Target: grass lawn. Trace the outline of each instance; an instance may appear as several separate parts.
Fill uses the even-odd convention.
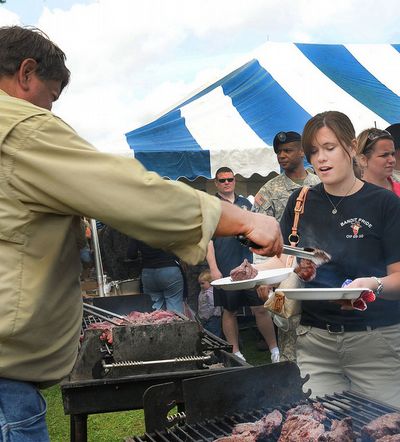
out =
[[[142,410],[137,410],[133,411],[109,413],[90,415],[88,417],[88,442],[121,442],[126,437],[134,435],[140,435],[144,433],[144,419]],[[60,386],[55,386],[44,391],[44,395],[47,401],[48,407],[47,420],[51,442],[67,442],[70,440],[69,431],[69,416],[64,415]],[[248,326],[240,332],[242,347],[242,351],[248,363],[255,365],[265,364],[270,362],[269,351],[258,351],[256,345],[258,338],[258,333],[254,327]]]

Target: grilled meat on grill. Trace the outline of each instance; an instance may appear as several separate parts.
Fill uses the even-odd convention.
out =
[[[235,435],[231,435],[219,438],[213,441],[216,442],[253,442],[257,439],[254,439],[254,436],[250,435],[237,434]]]
[[[142,313],[142,312],[133,311],[126,315],[126,321],[130,324],[144,325],[149,324],[163,324],[178,321],[184,320],[178,316],[174,313],[169,311],[163,310],[157,310],[155,311]]]
[[[319,437],[318,442],[353,442],[356,440],[356,436],[352,428],[352,420],[350,416],[341,420],[335,420],[337,419],[332,420],[331,430],[326,432]]]
[[[233,427],[232,434],[218,439],[214,442],[252,442],[268,440],[278,440],[278,442],[354,442],[356,437],[352,429],[352,419],[349,417],[342,420],[330,420],[327,416],[322,404],[318,403],[308,404],[299,405],[287,411],[286,416],[286,420],[282,426],[282,415],[277,409],[253,423],[249,422],[237,424]],[[331,430],[325,431],[325,425]]]
[[[249,263],[247,259],[244,259],[243,263],[239,266],[235,268],[230,272],[230,276],[232,281],[240,281],[250,279],[252,279],[256,277],[258,273],[258,270]]]
[[[325,431],[324,424],[309,415],[294,414],[288,417],[282,427],[282,430],[278,442],[318,442],[320,437]]]
[[[140,325],[163,324],[184,320],[171,311],[157,310],[156,311],[145,313],[133,311],[126,315],[124,319],[116,318],[112,318],[112,321],[117,323],[122,326],[131,325]],[[101,322],[97,322],[89,324],[88,329],[99,329],[104,331],[99,338],[102,340],[112,345],[112,330],[116,325],[106,321]]]
[[[361,428],[361,436],[363,442],[375,442],[381,438],[391,435],[396,435],[400,433],[400,413],[390,413],[379,417],[375,419],[366,425]]]
[[[253,423],[248,422],[246,423],[241,423],[234,426],[232,431],[232,435],[217,439],[215,442],[254,442],[264,440],[268,440],[271,438],[276,438],[279,434],[282,422],[282,414],[277,410],[275,410]]]
[[[322,423],[327,419],[326,413],[324,407],[319,402],[311,404],[302,404],[290,409],[286,413],[286,417],[288,418],[295,415],[309,416],[318,421]]]

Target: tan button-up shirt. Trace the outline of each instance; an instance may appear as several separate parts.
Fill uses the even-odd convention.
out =
[[[159,248],[167,248],[184,260],[193,264],[204,258],[207,246],[219,220],[221,208],[218,199],[177,182],[164,180],[156,174],[147,171],[135,160],[98,152],[63,121],[50,112],[26,101],[14,98],[0,91],[0,362],[0,377],[41,383],[57,381],[69,373],[76,358],[82,313],[79,281],[80,265],[77,237],[80,233],[79,216],[83,215],[95,219]]]

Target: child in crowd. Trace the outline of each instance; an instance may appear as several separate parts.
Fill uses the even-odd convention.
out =
[[[201,288],[198,299],[198,315],[205,329],[206,329],[218,337],[222,337],[221,320],[221,307],[215,307],[214,304],[213,288],[210,284],[212,280],[210,270],[207,269],[199,274],[198,281]]]

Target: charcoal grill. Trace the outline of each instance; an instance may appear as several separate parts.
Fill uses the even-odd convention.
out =
[[[352,418],[353,428],[360,441],[360,428],[372,420],[386,413],[400,412],[397,408],[357,393],[347,391],[310,399],[310,391],[303,393],[303,386],[309,377],[301,378],[298,367],[292,361],[263,366],[244,368],[240,371],[204,376],[200,378],[184,380],[181,387],[186,411],[170,416],[166,416],[172,405],[171,401],[174,387],[170,384],[157,385],[150,388],[144,395],[146,430],[145,435],[126,438],[126,442],[210,442],[220,437],[230,435],[234,426],[239,423],[253,422],[277,408],[283,414],[289,409],[297,405],[318,402],[322,404],[329,418],[334,419]],[[212,395],[206,394],[212,390]]]
[[[61,389],[65,414],[70,415],[71,442],[87,442],[87,418],[89,414],[139,409],[143,409],[143,393],[153,385],[170,382],[179,387],[183,379],[199,376],[211,372],[221,372],[238,369],[249,366],[231,353],[232,348],[228,343],[203,329],[196,321],[192,321],[182,315],[176,314],[180,321],[169,324],[124,326],[113,328],[113,345],[100,341],[101,330],[87,329],[90,323],[102,321],[105,317],[119,316],[111,312],[101,313],[101,319],[95,311],[85,313],[82,323],[83,337],[77,360],[71,373],[61,384]],[[178,398],[177,402],[180,406],[182,402]]]

